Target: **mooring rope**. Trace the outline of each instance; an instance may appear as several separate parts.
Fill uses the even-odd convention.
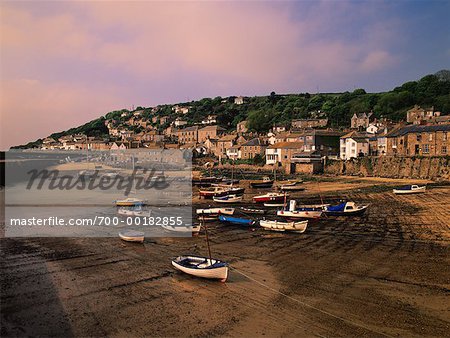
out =
[[[374,332],[386,337],[395,338],[390,335],[373,329],[361,324],[357,323],[345,318],[336,315],[329,312],[325,310],[320,309],[297,299],[289,295],[271,287],[268,285],[242,272],[235,268],[230,266],[229,268],[235,271],[250,280],[260,285],[273,292],[283,296],[295,302],[329,316],[355,326],[365,329],[369,331]]]

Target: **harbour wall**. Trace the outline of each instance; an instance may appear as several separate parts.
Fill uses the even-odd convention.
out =
[[[348,160],[326,160],[324,164],[324,174],[333,175],[368,176],[372,176],[392,178],[400,178],[429,179],[438,181],[445,180],[450,180],[450,157],[395,157],[381,156],[379,157],[364,157]]]

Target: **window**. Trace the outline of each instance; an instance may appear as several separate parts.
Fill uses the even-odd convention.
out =
[[[422,138],[421,135],[422,134],[417,134],[416,137],[417,142],[420,142]]]
[[[443,141],[447,141],[447,132],[444,132],[443,135]]]
[[[429,133],[429,141],[431,142],[433,140],[433,136],[432,133]]]
[[[423,151],[423,153],[429,153],[429,144],[424,144]]]
[[[443,154],[447,154],[447,147],[446,146],[442,146],[441,153]]]

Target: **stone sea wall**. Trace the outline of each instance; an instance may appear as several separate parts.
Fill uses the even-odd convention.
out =
[[[382,156],[380,157],[364,157],[347,161],[337,160],[326,160],[324,167],[324,173],[331,175],[345,175],[368,176],[373,176],[393,178],[407,178],[441,180],[450,180],[450,157],[392,157]]]

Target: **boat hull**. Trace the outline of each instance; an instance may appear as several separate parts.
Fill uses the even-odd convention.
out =
[[[260,195],[262,196],[257,196],[253,197],[253,201],[256,203],[267,203],[284,202],[284,201],[287,196],[283,195]]]
[[[277,215],[281,217],[290,218],[320,218],[323,212],[322,210],[300,210],[288,211],[282,210],[277,212]]]
[[[426,187],[419,187],[421,188],[410,190],[405,190],[397,189],[393,189],[393,193],[396,194],[413,194],[424,193],[426,191]]]
[[[194,267],[189,267],[183,264],[181,258],[190,259],[195,262],[202,259],[205,260],[209,260],[204,257],[190,256],[185,257],[178,257],[172,261],[172,265],[177,269],[187,274],[197,277],[211,279],[218,279],[223,282],[225,282],[228,276],[228,267],[227,265],[216,267],[212,266],[204,268]],[[213,262],[219,262],[221,261],[213,260]]]
[[[235,224],[240,225],[245,225],[250,226],[254,224],[255,222],[252,220],[234,217],[232,217],[220,215],[218,218],[221,222],[226,222]]]
[[[323,212],[327,215],[336,216],[357,216],[361,215],[365,213],[368,207],[369,206],[364,206],[357,209],[349,211],[330,211],[326,210]]]
[[[250,182],[250,186],[253,188],[268,188],[272,187],[274,182],[273,181],[270,181],[266,182]]]
[[[286,222],[272,221],[260,220],[260,226],[267,230],[278,231],[286,231],[302,233],[305,232],[307,227],[308,221],[296,222]]]
[[[144,234],[143,232],[133,231],[125,231],[119,233],[119,237],[123,240],[129,242],[133,242],[142,243],[144,240]]]

